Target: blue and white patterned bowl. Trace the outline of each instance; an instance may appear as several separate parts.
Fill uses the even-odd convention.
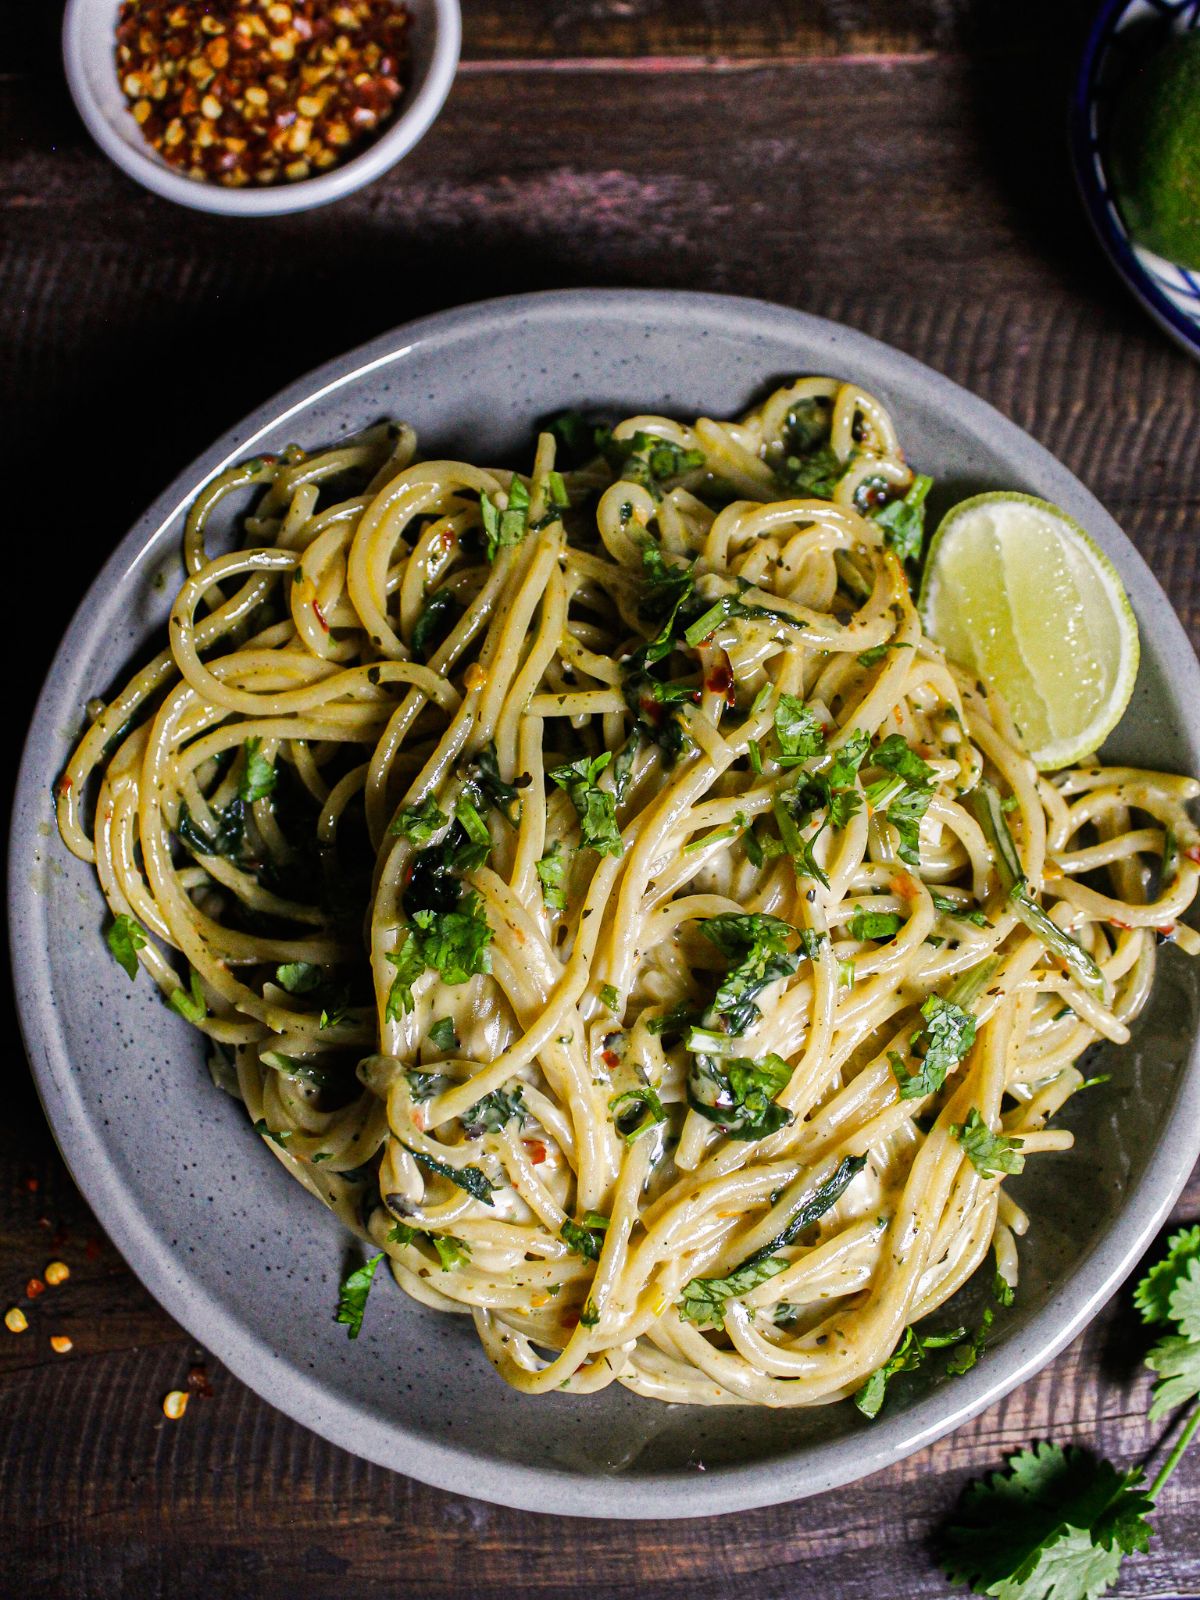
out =
[[[1072,147],[1076,173],[1088,214],[1101,243],[1128,287],[1154,319],[1194,358],[1200,359],[1200,271],[1188,270],[1167,261],[1132,240],[1112,192],[1105,163],[1105,139],[1115,98],[1132,70],[1149,49],[1176,33],[1200,28],[1200,0],[1106,0],[1091,30],[1076,81],[1072,113]]]

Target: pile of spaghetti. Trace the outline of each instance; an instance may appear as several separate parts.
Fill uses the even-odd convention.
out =
[[[907,1329],[955,1294],[992,1251],[1001,1296],[1011,1293],[1026,1217],[1002,1185],[1031,1156],[1072,1142],[1046,1123],[1085,1081],[1074,1063],[1096,1039],[1123,1042],[1151,987],[1160,937],[1196,954],[1200,938],[1179,921],[1198,888],[1200,838],[1185,809],[1200,783],[1093,764],[1040,776],[1002,707],[923,635],[909,589],[929,481],[912,474],[884,408],[856,385],[807,377],[736,422],[633,417],[609,431],[569,414],[540,436],[529,476],[448,460],[417,461],[412,430],[382,426],[332,450],[257,458],[211,481],[191,509],[167,649],[102,706],[58,784],[61,834],[96,870],[112,914],[109,945],[133,976],[140,966],[213,1043],[212,1068],[289,1171],[376,1247],[342,1304],[354,1332],[379,1262],[420,1302],[472,1316],[485,1352],[507,1381],[528,1393],[624,1386],[661,1400],[809,1406],[856,1393],[922,1345]],[[205,529],[242,510],[243,547],[214,556]]]

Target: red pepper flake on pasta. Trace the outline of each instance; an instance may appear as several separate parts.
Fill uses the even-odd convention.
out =
[[[385,125],[403,91],[409,54],[410,14],[397,0],[290,0],[122,0],[116,30],[116,66],[120,84],[145,139],[167,163],[191,178],[231,186],[263,186],[305,179],[353,156]]]

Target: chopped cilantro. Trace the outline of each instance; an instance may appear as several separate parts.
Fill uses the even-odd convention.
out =
[[[569,855],[561,840],[554,842],[551,848],[536,864],[536,872],[541,885],[543,898],[548,910],[565,911],[567,901],[566,892],[566,882],[569,863]]]
[[[275,970],[275,981],[289,993],[299,995],[310,993],[321,986],[324,974],[321,967],[307,962],[300,961],[278,965]]]
[[[389,827],[389,833],[406,839],[413,844],[425,844],[450,821],[447,815],[440,810],[432,797],[428,797],[416,806],[400,808]]]
[[[467,1137],[476,1138],[486,1132],[501,1132],[510,1121],[516,1120],[519,1126],[523,1125],[527,1112],[523,1097],[521,1084],[517,1084],[512,1090],[502,1087],[484,1096],[463,1114],[462,1120]]]
[[[924,540],[924,503],[934,481],[929,477],[918,473],[903,498],[889,503],[874,513],[874,519],[884,530],[884,541],[902,560],[915,562],[920,559]]]
[[[123,913],[116,916],[112,925],[106,933],[106,942],[111,953],[131,980],[136,979],[138,968],[136,951],[145,947],[147,943],[147,937],[141,926],[131,915]]]
[[[367,1299],[380,1261],[384,1259],[383,1254],[379,1254],[349,1274],[340,1285],[338,1304],[335,1321],[347,1326],[349,1339],[355,1339],[360,1335]]]
[[[855,908],[849,923],[850,936],[857,940],[881,940],[893,938],[904,925],[903,920],[897,913],[872,911],[859,906]]]
[[[429,1043],[444,1057],[458,1048],[459,1043],[454,1021],[447,1016],[435,1022],[430,1028],[428,1035]]]
[[[1024,1158],[1019,1152],[1023,1143],[1022,1139],[993,1134],[977,1109],[972,1107],[965,1123],[953,1125],[951,1130],[980,1176],[986,1179],[1002,1174],[1019,1174],[1024,1168]]]
[[[459,613],[459,607],[452,594],[447,589],[439,589],[430,594],[413,628],[411,643],[414,654],[420,661],[428,661],[448,635]]]
[[[573,762],[549,770],[548,777],[568,794],[579,816],[582,843],[603,855],[621,856],[624,847],[616,824],[614,795],[598,786],[596,780],[612,758],[612,751],[606,751],[596,758],[582,757]]]
[[[189,989],[185,991],[181,986],[173,990],[169,997],[169,1003],[174,1010],[187,1021],[197,1026],[207,1018],[208,1010],[199,975],[194,969],[190,969]]]

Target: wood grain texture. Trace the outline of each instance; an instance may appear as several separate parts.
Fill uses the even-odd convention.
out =
[[[734,7],[715,0],[467,0],[465,68],[440,121],[410,160],[367,192],[328,212],[237,226],[170,208],[129,185],[86,141],[58,79],[52,8],[22,7],[0,68],[0,367],[10,399],[9,438],[23,477],[59,483],[72,561],[32,555],[48,650],[101,557],[163,483],[215,434],[308,367],[415,314],[494,294],[588,283],[708,288],[762,296],[838,318],[908,350],[990,400],[1051,448],[1111,507],[1162,581],[1196,643],[1200,645],[1200,369],[1167,344],[1124,295],[1086,234],[1065,165],[1061,96],[1081,6],[934,0],[786,0]],[[0,1596],[42,1600],[310,1597],[646,1596],[646,1600],[849,1600],[943,1595],[927,1542],[967,1478],[1036,1436],[1073,1437],[1128,1463],[1149,1447],[1139,1329],[1118,1302],[1038,1378],[936,1447],[845,1491],[740,1517],[624,1526],[521,1515],[434,1491],[360,1462],[274,1412],[210,1360],[213,1395],[169,1425],[157,1404],[201,1356],[105,1244],[58,1158],[24,1070],[15,1070],[0,1131],[0,1298],[6,1302],[55,1254],[71,1263],[70,1282],[38,1299],[29,1334],[0,1336]],[[1186,1462],[1163,1498],[1152,1555],[1128,1564],[1120,1593],[1161,1599],[1200,1594],[1200,1456]],[[75,1340],[70,1355],[51,1354],[54,1332]],[[1195,1179],[1177,1214],[1200,1212]]]

